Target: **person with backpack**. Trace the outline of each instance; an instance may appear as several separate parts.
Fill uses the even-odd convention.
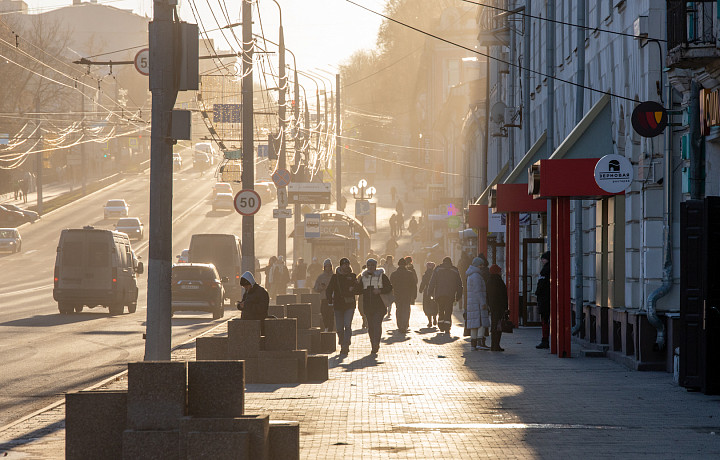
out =
[[[441,332],[450,333],[452,322],[452,318],[453,302],[462,299],[463,289],[462,281],[458,269],[452,263],[450,257],[445,257],[440,265],[436,267],[431,278],[428,290],[431,296],[438,304],[439,312],[438,326]]]
[[[362,290],[363,306],[368,325],[368,333],[371,344],[371,355],[377,355],[382,334],[382,321],[387,311],[387,307],[382,297],[382,295],[391,293],[393,288],[389,279],[382,270],[378,270],[376,260],[371,258],[366,261],[367,269],[358,277],[358,281]]]

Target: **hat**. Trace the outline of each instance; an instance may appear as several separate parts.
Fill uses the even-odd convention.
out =
[[[550,251],[547,251],[542,254],[541,259],[545,259],[545,260],[549,261],[551,260],[550,255]]]
[[[486,262],[484,258],[479,257],[475,257],[472,261],[472,266],[479,267],[485,266],[486,264]]]
[[[406,260],[402,258],[398,260],[397,265],[400,266],[406,266],[407,264]]]
[[[489,271],[491,274],[495,274],[500,275],[502,271],[500,267],[496,264],[494,264],[489,267]]]
[[[332,262],[330,258],[328,258],[324,260],[323,265],[323,266],[327,266],[328,265],[332,266]]]
[[[367,266],[374,265],[376,268],[377,266],[377,260],[373,258],[369,258],[368,260],[367,258],[366,264]]]
[[[347,258],[344,257],[340,259],[339,264],[341,265],[346,264],[350,264],[350,260]]]

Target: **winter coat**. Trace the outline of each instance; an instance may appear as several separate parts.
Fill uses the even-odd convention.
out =
[[[384,315],[387,311],[387,308],[381,297],[381,294],[387,294],[392,292],[393,287],[389,279],[382,270],[378,270],[372,271],[366,270],[357,278],[362,290],[363,302],[363,308],[366,315],[373,313],[377,313],[382,312]],[[380,294],[376,294],[372,291],[376,288],[380,290]]]
[[[400,266],[391,276],[390,280],[392,284],[395,301],[399,304],[404,304],[406,305],[411,304],[416,296],[417,281],[414,275],[405,267]]]
[[[412,264],[408,264],[407,266],[406,264],[406,269],[413,275],[414,281],[414,290],[412,298],[412,303],[414,304],[417,298],[417,289],[419,278],[415,269],[413,265]]]
[[[487,296],[487,301],[492,318],[503,316],[508,308],[508,303],[507,288],[502,278],[499,274],[489,274],[486,280]]]
[[[550,312],[550,267],[549,263],[545,263],[540,272],[535,293],[537,299],[538,311],[541,315],[549,316]]]
[[[307,278],[310,282],[314,282],[317,278],[322,272],[323,268],[321,264],[317,262],[312,262],[307,268]]]
[[[431,278],[428,290],[432,298],[436,300],[440,297],[452,297],[457,300],[461,298],[463,293],[463,284],[458,269],[450,264],[442,263],[435,269]]]
[[[318,277],[315,282],[314,287],[314,291],[320,294],[322,300],[327,300],[326,291],[329,284],[333,273],[326,273],[324,270]]]
[[[306,279],[307,273],[307,266],[304,262],[302,263],[298,263],[294,270],[293,269],[292,277],[293,281],[304,280]]]
[[[351,272],[347,274],[342,274],[339,271],[331,277],[326,292],[326,297],[329,304],[332,304],[334,310],[345,310],[355,308],[356,302],[355,296],[360,294],[359,285],[355,274]]]
[[[245,290],[242,300],[243,304],[242,308],[238,307],[241,311],[241,320],[263,320],[267,317],[269,302],[269,296],[267,292],[263,287],[256,283],[254,277],[250,272],[247,272],[241,276],[252,284],[250,288]]]
[[[487,294],[485,281],[482,270],[479,267],[471,266],[466,270],[467,280],[467,321],[466,326],[472,329],[482,327],[489,327],[489,313],[487,305]]]
[[[419,289],[423,296],[423,311],[426,316],[433,316],[438,315],[438,307],[436,302],[432,299],[428,292],[429,284],[433,273],[433,269],[427,269],[422,278]]]

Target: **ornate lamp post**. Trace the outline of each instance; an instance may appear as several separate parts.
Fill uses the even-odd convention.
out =
[[[375,187],[369,186],[365,179],[361,179],[356,186],[351,186],[350,191],[356,201],[355,204],[355,216],[359,218],[364,227],[364,217],[370,214],[370,205],[369,201],[376,193]]]

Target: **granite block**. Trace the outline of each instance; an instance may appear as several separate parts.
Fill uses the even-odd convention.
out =
[[[336,349],[337,336],[335,332],[321,332],[320,349],[320,353],[335,353]]]
[[[314,313],[312,314],[311,323],[312,327],[317,327],[322,329],[324,326],[322,315],[319,313],[316,314]]]
[[[198,337],[196,340],[196,360],[228,360],[228,337],[223,337],[209,336],[207,337]]]
[[[272,384],[299,383],[298,362],[296,358],[283,358],[281,359],[272,359],[258,360],[259,379],[259,383]]]
[[[181,458],[188,460],[203,460],[207,459],[218,460],[251,460],[249,449],[249,441],[250,435],[246,432],[197,432],[193,431],[185,434],[181,440]]]
[[[180,460],[179,438],[179,431],[175,430],[169,431],[143,431],[127,430],[123,433],[122,450],[122,456],[123,460]]]
[[[298,378],[297,382],[304,382],[307,378],[307,362],[308,354],[307,350],[301,349],[302,350],[284,351],[260,351],[258,358],[258,363],[266,360],[285,359],[295,359],[297,362],[298,372]]]
[[[245,366],[245,384],[249,384],[258,383],[258,358],[244,358]]]
[[[292,304],[297,302],[297,296],[294,294],[281,294],[276,296],[276,304],[279,305],[283,305]]]
[[[127,391],[83,391],[65,394],[65,459],[79,459],[77,460],[108,458],[121,458],[123,434],[126,428],[127,418]]]
[[[300,460],[300,436],[299,423],[295,421],[271,421],[269,428],[270,449],[269,456],[269,460]]]
[[[293,293],[294,294],[299,297],[300,296],[311,292],[311,289],[308,287],[304,287],[300,288],[294,288],[292,289]]]
[[[246,320],[234,319],[228,322],[228,359],[233,360],[255,357],[260,349],[261,323],[259,320]]]
[[[300,330],[309,329],[311,326],[311,304],[307,303],[302,304],[290,304],[286,306],[287,310],[287,318],[297,318],[297,329]]]
[[[312,327],[308,329],[298,329],[298,342],[297,349],[307,349],[311,353],[320,353],[320,339],[321,329],[318,327]]]
[[[188,366],[188,415],[198,417],[235,417],[243,415],[244,407],[244,392],[245,388],[244,369],[245,365],[244,361],[189,361]]]
[[[329,370],[328,355],[315,355],[307,357],[307,381],[322,382],[327,381],[329,377],[328,368]]]
[[[297,320],[294,318],[288,318],[286,319],[269,319],[265,320],[265,342],[264,349],[269,351],[284,350],[295,350],[297,347]]]
[[[207,433],[216,432],[245,432],[249,434],[249,458],[253,460],[258,459],[267,459],[269,448],[269,415],[245,415],[240,417],[226,418],[205,418],[185,417],[180,420],[180,430],[183,438],[186,433],[195,432]]]
[[[318,314],[316,315],[321,315],[321,294],[317,293],[308,293],[300,295],[300,303],[311,303],[311,311],[313,315]]]
[[[268,308],[268,316],[278,318],[286,318],[287,316],[286,310],[286,306],[284,305],[270,305]]]
[[[158,361],[128,363],[127,429],[136,430],[155,430],[159,432],[178,429],[179,418],[185,415],[187,388],[187,366],[185,362]]]

